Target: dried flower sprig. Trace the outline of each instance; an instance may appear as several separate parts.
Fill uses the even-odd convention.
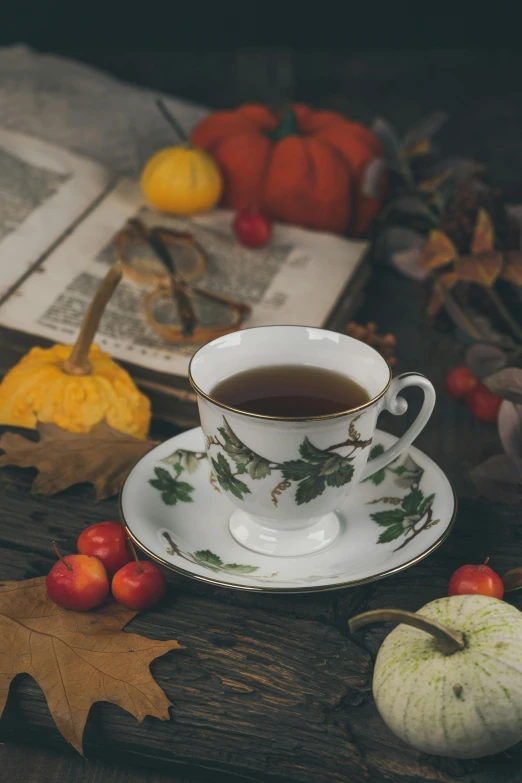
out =
[[[397,364],[396,351],[397,342],[396,338],[393,334],[389,333],[381,335],[377,333],[377,328],[375,322],[369,322],[365,325],[358,324],[355,322],[350,322],[344,329],[349,336],[362,341],[374,348],[384,357],[392,369]]]

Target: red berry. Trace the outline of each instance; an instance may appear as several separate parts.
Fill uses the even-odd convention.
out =
[[[119,602],[132,609],[140,610],[148,608],[155,604],[164,597],[166,590],[166,580],[161,570],[154,564],[148,561],[132,561],[124,566],[114,575],[112,583],[112,591],[115,599]]]
[[[485,385],[479,384],[476,388],[472,390],[466,398],[467,405],[474,416],[479,420],[486,423],[496,423],[499,410],[502,402],[501,398],[489,391]]]
[[[259,247],[265,245],[271,237],[272,225],[268,218],[259,212],[250,210],[245,210],[237,213],[233,222],[233,227],[235,235],[243,245],[250,247]]]
[[[101,604],[107,596],[109,591],[109,583],[105,567],[97,558],[81,554],[77,555],[72,554],[60,559],[51,569],[46,579],[46,587],[49,598],[60,607],[77,611],[87,611]]]
[[[471,594],[477,594],[495,597],[498,599],[503,599],[504,589],[503,582],[499,575],[490,568],[487,564],[489,557],[484,564],[478,565],[465,565],[456,570],[450,579],[448,591],[448,596]]]
[[[448,372],[445,379],[445,389],[450,396],[455,399],[460,399],[465,397],[474,389],[478,386],[479,380],[471,371],[468,367],[463,366],[452,369]]]
[[[80,535],[77,542],[77,548],[80,553],[97,557],[105,566],[110,577],[120,568],[131,560],[132,556],[127,546],[127,534],[122,524],[114,521],[106,521],[87,527]]]

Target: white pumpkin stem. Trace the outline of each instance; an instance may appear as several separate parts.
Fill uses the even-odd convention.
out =
[[[465,648],[465,640],[463,634],[459,631],[453,631],[438,622],[415,613],[396,609],[382,609],[369,611],[356,616],[349,620],[349,628],[353,632],[366,625],[381,622],[391,622],[409,625],[430,634],[435,638],[437,649],[445,655],[450,655]]]
[[[112,266],[104,279],[100,284],[89,307],[70,355],[61,367],[65,373],[71,375],[83,376],[91,374],[92,368],[88,358],[90,349],[101,319],[107,305],[122,277],[122,267],[119,263]]]

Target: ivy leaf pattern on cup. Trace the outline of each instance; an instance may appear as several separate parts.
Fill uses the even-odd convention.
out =
[[[319,449],[312,444],[309,439],[305,438],[299,449],[302,459],[282,463],[280,469],[285,480],[298,482],[295,497],[297,505],[307,503],[322,494],[327,486],[334,487],[339,487],[351,481],[354,470],[352,462],[353,457],[343,457],[338,454]]]
[[[208,446],[223,449],[210,459],[213,469],[209,471],[209,481],[214,490],[220,492],[220,487],[241,500],[252,491],[238,476],[249,475],[253,480],[269,477],[275,469],[281,471],[283,478],[270,492],[272,503],[277,506],[282,494],[294,486],[296,503],[300,505],[320,496],[328,486],[339,487],[351,481],[353,476],[352,454],[356,448],[366,448],[371,442],[362,440],[352,421],[348,432],[349,440],[322,450],[305,437],[299,448],[299,458],[281,463],[274,463],[254,452],[242,443],[224,419],[224,426],[219,428],[220,437],[211,435],[207,440]],[[422,532],[439,523],[433,513],[434,493],[426,495],[420,486],[424,471],[408,453],[399,457],[366,480],[378,488],[388,477],[399,492],[369,500],[368,505],[378,504],[386,507],[369,515],[381,529],[376,543],[383,544],[402,539],[394,551],[401,549]],[[173,474],[163,467],[154,467],[155,478],[149,480],[150,485],[160,492],[162,501],[168,505],[193,501],[194,486],[179,479],[182,473],[194,474],[202,460],[207,460],[207,453],[179,449],[160,461],[173,470]],[[185,556],[211,570],[240,574],[249,574],[257,570],[254,566],[222,562],[218,556],[207,549]],[[376,444],[371,448],[369,460],[374,459],[384,451],[382,444]],[[334,450],[342,446],[352,446],[352,452],[342,457]],[[236,467],[235,473],[225,456],[229,457]],[[172,554],[176,550],[171,542]],[[405,494],[400,493],[401,489],[407,490]]]
[[[244,494],[251,493],[246,484],[236,477],[245,473],[255,480],[267,478],[276,470],[281,472],[283,478],[270,493],[273,505],[277,506],[282,492],[295,484],[295,501],[297,505],[305,504],[321,495],[327,487],[340,487],[352,481],[354,470],[353,455],[356,450],[368,447],[372,439],[364,441],[355,426],[358,416],[349,423],[348,438],[325,449],[319,449],[306,436],[299,448],[299,459],[285,461],[280,463],[271,461],[252,450],[248,445],[244,444],[233,430],[224,416],[223,425],[218,428],[219,436],[208,436],[207,441],[207,448],[217,447],[223,451],[217,454],[217,460],[211,458],[217,480],[225,491],[229,491],[241,500]],[[347,455],[341,456],[335,450],[348,447],[352,449]],[[235,464],[234,474],[224,454]]]
[[[248,473],[252,479],[262,479],[271,474],[271,462],[258,455],[242,443],[230,427],[225,417],[223,417],[223,426],[218,428],[218,430],[223,440],[222,448],[235,464],[238,474]]]
[[[217,480],[220,485],[225,491],[229,491],[240,500],[243,500],[243,495],[252,493],[249,487],[242,481],[236,478],[223,454],[218,453],[217,458],[211,460]],[[245,472],[237,470],[239,472]]]

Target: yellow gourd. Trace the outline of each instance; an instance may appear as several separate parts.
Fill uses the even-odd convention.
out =
[[[137,388],[128,373],[96,345],[91,344],[106,305],[121,277],[121,266],[115,265],[109,272],[96,293],[87,313],[75,345],[55,345],[48,349],[34,347],[9,371],[0,385],[0,424],[30,428],[35,428],[38,422],[53,423],[69,432],[86,433],[103,421],[115,429],[138,438],[146,438],[150,422],[150,402]]]
[[[189,215],[209,210],[216,205],[222,195],[223,181],[219,168],[212,158],[202,149],[192,146],[174,118],[169,114],[162,102],[158,100],[158,106],[167,120],[184,140],[182,144],[166,148],[156,153],[146,165],[141,177],[141,187],[146,200],[157,209],[169,213]]]

